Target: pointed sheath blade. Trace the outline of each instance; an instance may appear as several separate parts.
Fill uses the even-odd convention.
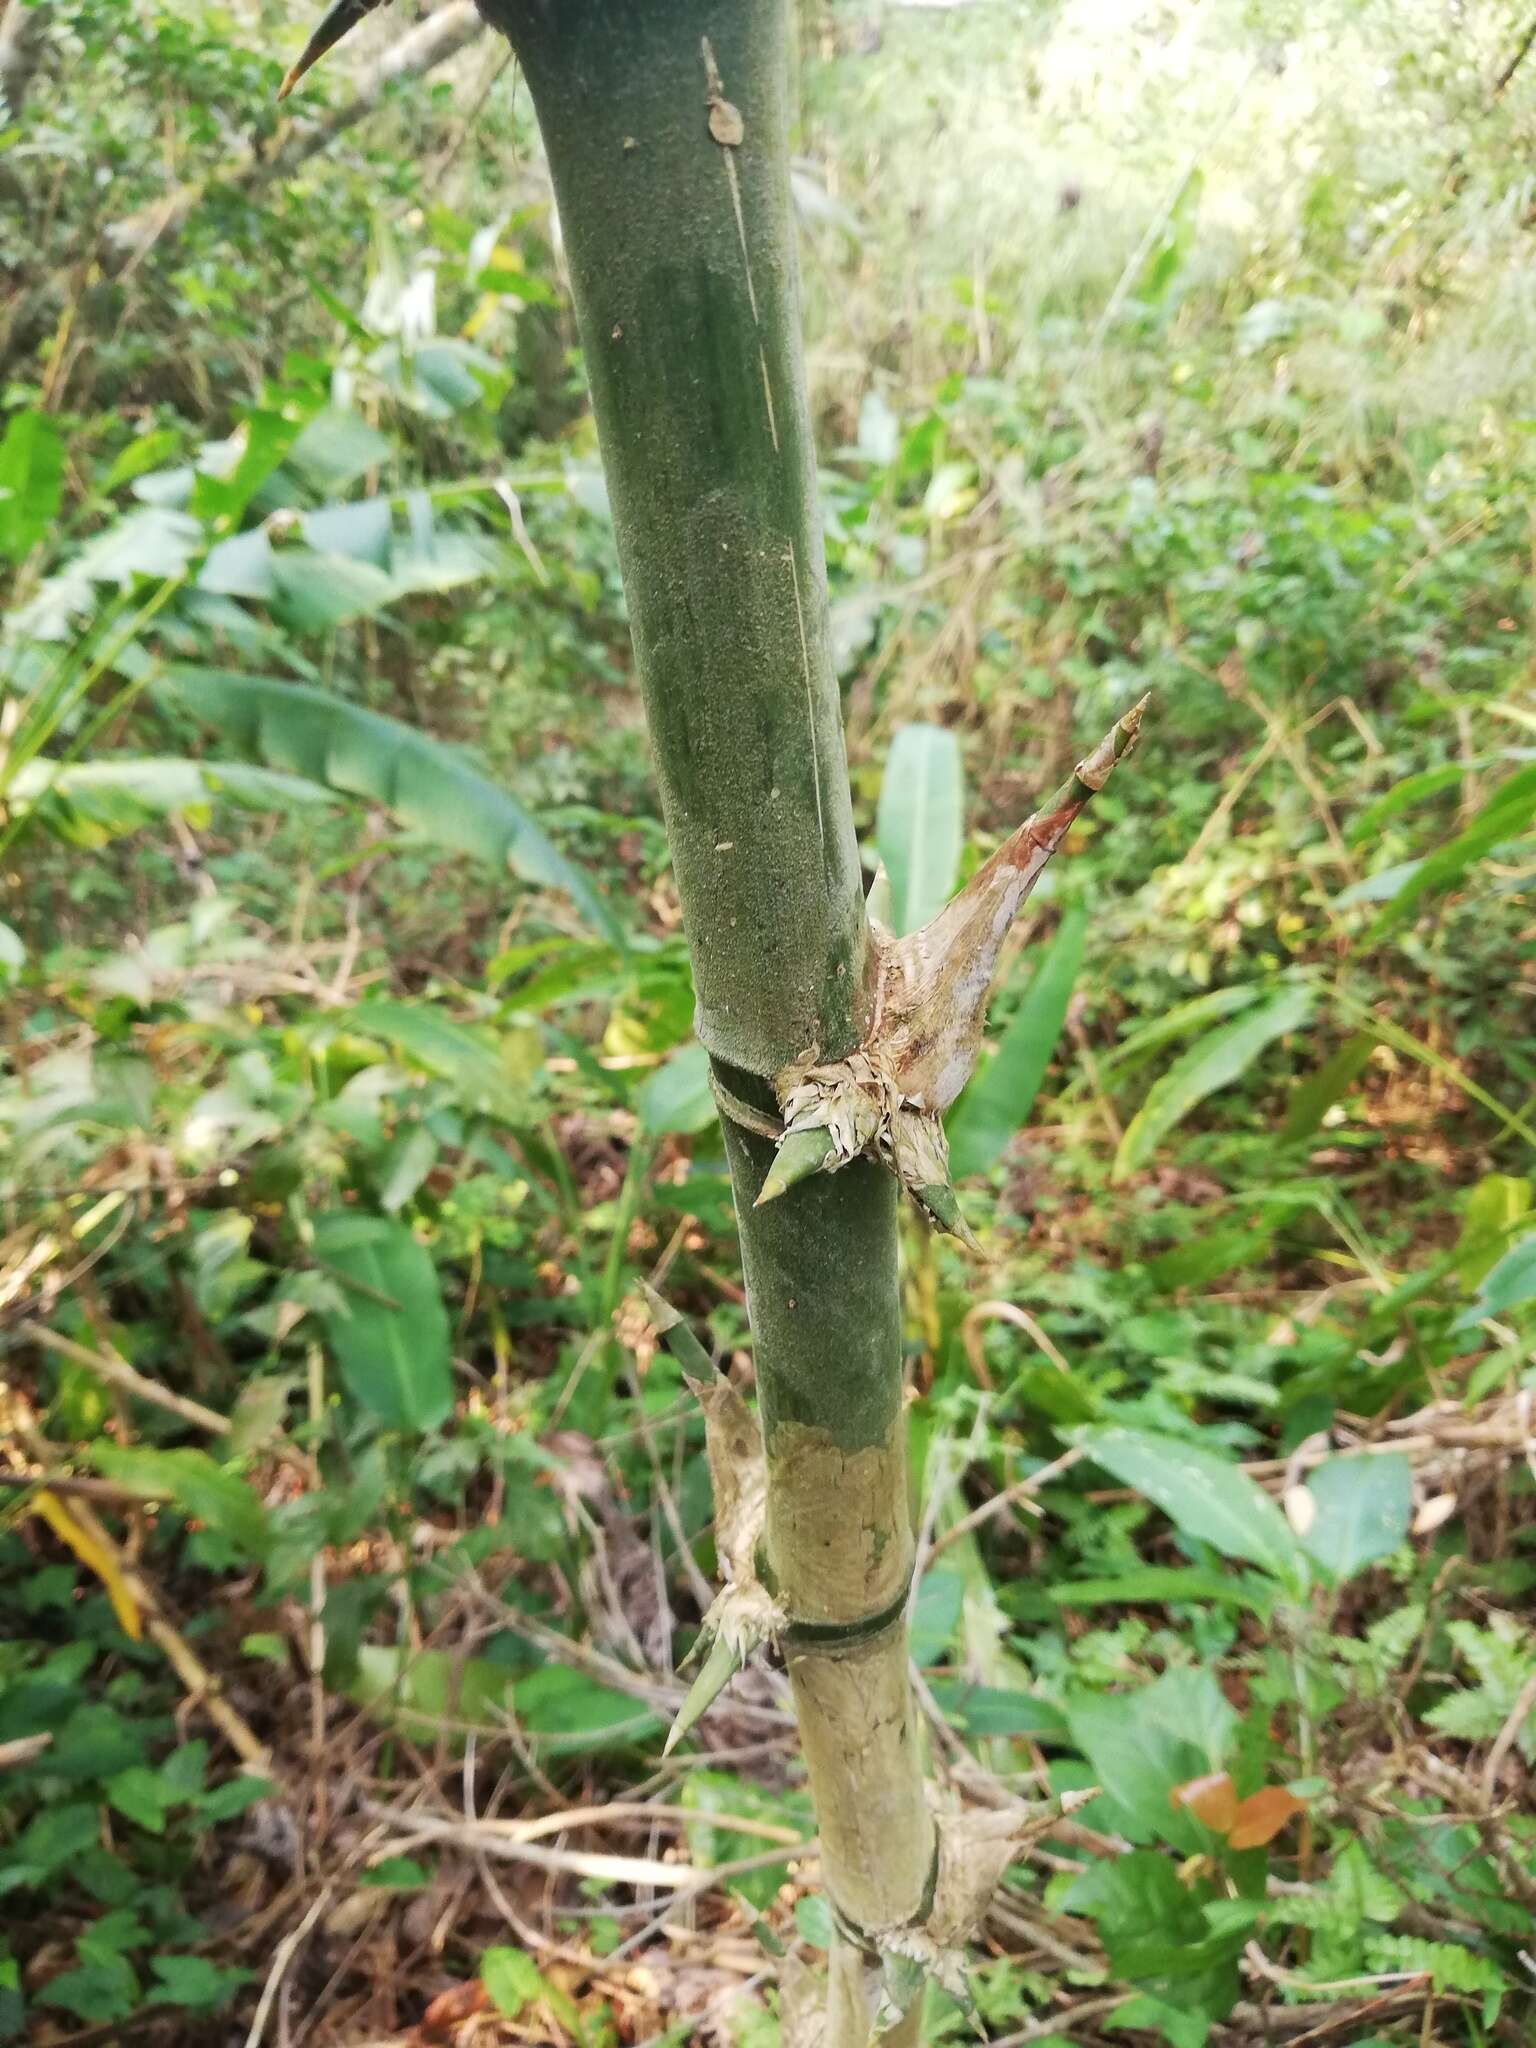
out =
[[[305,74],[361,21],[381,4],[383,0],[334,0],[311,35],[300,56],[285,76],[277,94],[278,102],[285,100]]]
[[[825,1169],[829,1160],[835,1157],[836,1148],[831,1131],[822,1125],[788,1133],[781,1141],[753,1206],[759,1208],[780,1197],[799,1181]]]
[[[663,1757],[669,1756],[676,1745],[694,1726],[741,1667],[741,1661],[720,1635],[715,1635],[707,1657],[678,1712],[664,1743]]]

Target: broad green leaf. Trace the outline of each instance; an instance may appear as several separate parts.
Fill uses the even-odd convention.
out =
[[[84,847],[98,846],[167,816],[211,808],[222,800],[249,808],[288,812],[304,805],[335,804],[336,794],[314,783],[270,769],[239,762],[223,765],[169,757],[110,758],[61,764],[41,757],[25,764],[7,794],[16,811],[34,811],[39,826],[64,843]]]
[[[1389,902],[1412,880],[1423,864],[1421,859],[1415,858],[1393,864],[1364,877],[1340,891],[1334,898],[1332,907],[1336,911],[1370,903]]]
[[[648,1742],[660,1733],[664,1724],[650,1708],[571,1667],[551,1662],[516,1683],[515,1704],[520,1724],[542,1755],[581,1755]]]
[[[178,1801],[177,1793],[163,1783],[160,1773],[144,1765],[133,1765],[114,1775],[104,1786],[108,1803],[117,1811],[152,1834],[164,1834],[167,1813]]]
[[[225,443],[205,445],[199,457],[189,507],[194,515],[228,533],[235,528],[249,503],[279,464],[298,435],[298,424],[282,412],[248,409],[242,414],[238,433]]]
[[[953,733],[938,727],[916,723],[899,729],[892,744],[879,797],[876,838],[888,878],[893,929],[898,936],[921,928],[942,908],[954,887],[962,846],[962,773],[959,746]]]
[[[1495,1266],[1532,1208],[1532,1182],[1524,1176],[1490,1173],[1483,1176],[1470,1191],[1463,1210],[1462,1226],[1455,1249],[1457,1277],[1465,1288],[1475,1288]]]
[[[1214,1230],[1176,1245],[1148,1261],[1147,1272],[1157,1287],[1171,1291],[1204,1285],[1221,1275],[1264,1257],[1272,1244],[1279,1218],[1251,1227],[1239,1226]]]
[[[1167,1134],[1204,1099],[1240,1078],[1274,1040],[1300,1028],[1310,1015],[1313,991],[1301,984],[1291,984],[1198,1040],[1156,1081],[1125,1132],[1115,1160],[1114,1175],[1121,1178],[1144,1165]]]
[[[157,695],[178,705],[269,766],[384,806],[430,841],[515,872],[527,880],[566,892],[604,936],[621,943],[617,922],[584,873],[555,846],[523,808],[452,749],[398,722],[311,687],[221,670],[188,666],[168,670],[152,684]]]
[[[1471,1306],[1458,1319],[1457,1330],[1471,1329],[1486,1317],[1497,1316],[1536,1298],[1536,1233],[1522,1238],[1502,1256],[1486,1275]]]
[[[1306,1488],[1316,1506],[1312,1520],[1301,1539],[1309,1555],[1339,1579],[1349,1578],[1369,1564],[1396,1551],[1406,1539],[1412,1516],[1412,1471],[1407,1457],[1400,1453],[1346,1455],[1330,1459],[1307,1476]]]
[[[1065,913],[1053,941],[1036,968],[1018,1010],[994,1052],[960,1096],[947,1121],[951,1169],[956,1178],[986,1170],[997,1160],[1014,1134],[1025,1125],[1061,1032],[1082,956],[1088,921],[1086,910],[1076,906]]]
[[[488,1658],[467,1657],[437,1650],[412,1651],[408,1646],[361,1644],[348,1696],[378,1718],[397,1721],[415,1739],[430,1739],[445,1721],[489,1732],[504,1732],[508,1705],[514,1710],[523,1733],[541,1755],[577,1756],[652,1742],[665,1725],[652,1709],[568,1666],[552,1662],[515,1681],[506,1667]]]
[[[1117,1974],[1128,1979],[1166,1973],[1175,1965],[1179,1951],[1200,1942],[1206,1931],[1200,1908],[1181,1879],[1175,1863],[1165,1855],[1143,1848],[1127,1855],[1091,1864],[1067,1891],[1063,1902],[1072,1912],[1085,1915],[1095,1921]]]
[[[148,506],[131,511],[90,541],[69,566],[70,575],[95,583],[128,584],[136,576],[164,579],[180,576],[202,546],[206,534],[201,522],[187,514],[168,508]]]
[[[121,1446],[99,1438],[88,1447],[91,1461],[104,1476],[146,1498],[172,1503],[178,1510],[224,1536],[248,1557],[259,1558],[265,1554],[269,1533],[266,1509],[248,1482],[238,1472],[216,1462],[207,1452],[191,1447],[164,1449],[138,1445]]]
[[[393,1428],[429,1430],[444,1420],[452,1404],[449,1324],[434,1263],[406,1225],[383,1217],[329,1210],[314,1221],[314,1252],[317,1263],[340,1287],[346,1308],[321,1311],[328,1337],[348,1389],[368,1411]]]
[[[1147,1685],[1118,1694],[1081,1694],[1068,1700],[1066,1713],[1073,1740],[1089,1762],[1094,1778],[1112,1805],[1108,1824],[1140,1845],[1159,1840],[1187,1849],[1205,1846],[1199,1828],[1187,1813],[1173,1811],[1168,1795],[1175,1786],[1224,1766],[1238,1720],[1209,1669],[1175,1668]]]
[[[36,409],[13,412],[0,442],[0,556],[19,563],[52,528],[61,505],[64,452],[64,441],[51,418]]]
[[[260,527],[222,539],[209,549],[196,578],[196,589],[215,595],[270,600],[276,591],[275,553],[267,532]]]
[[[928,1686],[933,1698],[951,1724],[974,1738],[1028,1735],[1036,1739],[1061,1741],[1068,1734],[1066,1719],[1058,1707],[1030,1692],[1001,1686],[974,1683],[968,1680],[933,1678]]]
[[[1182,1440],[1120,1427],[1083,1431],[1076,1437],[1094,1461],[1162,1509],[1185,1534],[1207,1543],[1226,1556],[1258,1564],[1293,1587],[1306,1582],[1306,1563],[1282,1511],[1236,1464]]]
[[[1403,922],[1426,895],[1451,887],[1498,846],[1525,834],[1536,819],[1536,764],[1517,771],[1504,782],[1463,831],[1421,860],[1372,927],[1372,938],[1379,937]]]
[[[140,434],[124,446],[97,487],[103,496],[109,496],[124,484],[142,476],[174,455],[181,443],[181,436],[175,428],[162,428]]]
[[[387,1149],[380,1167],[379,1203],[386,1214],[394,1215],[413,1197],[437,1162],[440,1149],[437,1139],[424,1124],[415,1123],[398,1132]]]
[[[275,584],[274,611],[297,633],[323,633],[350,620],[376,615],[394,601],[396,593],[387,573],[370,562],[337,554],[318,554],[305,549],[287,549],[274,556],[272,565]]]
[[[540,1063],[541,1045],[531,1029],[509,1028],[498,1034],[487,1027],[454,1020],[433,1004],[383,998],[322,1016],[312,1026],[314,1036],[326,1037],[337,1029],[372,1038],[391,1047],[404,1063],[451,1083],[458,1100],[467,1107],[514,1122],[528,1113],[530,1086]]]
[[[1265,1582],[1200,1567],[1142,1566],[1129,1569],[1111,1578],[1092,1579],[1052,1585],[1047,1596],[1058,1605],[1074,1608],[1144,1604],[1167,1605],[1216,1603],[1263,1610],[1272,1605],[1272,1588]]]
[[[161,1981],[147,1992],[146,2003],[150,2005],[168,2005],[202,2011],[211,2011],[226,2005],[236,1992],[251,1979],[252,1972],[242,1968],[228,1968],[196,1955],[155,1954],[149,1958],[151,1969]]]
[[[815,1831],[808,1798],[803,1791],[765,1787],[735,1773],[703,1768],[688,1770],[678,1800],[688,1812],[686,1835],[691,1861],[705,1869],[754,1855],[766,1846],[764,1836],[734,1828],[733,1821],[759,1822],[807,1838]],[[731,1887],[757,1908],[771,1905],[785,1878],[782,1866],[775,1866],[733,1879]]]
[[[642,1127],[649,1134],[698,1133],[716,1122],[716,1106],[710,1086],[710,1060],[703,1046],[695,1042],[678,1049],[643,1083],[636,1100]]]
[[[371,469],[387,464],[394,455],[393,443],[354,413],[340,408],[328,408],[309,421],[288,452],[288,459],[318,491],[333,493],[341,491]]]
[[[537,2002],[545,1996],[545,1982],[535,1960],[524,1951],[504,1946],[487,1949],[481,1959],[481,1980],[496,2010],[506,2018],[515,2019],[528,2004]]]
[[[1371,1031],[1360,1031],[1348,1038],[1322,1066],[1296,1084],[1290,1095],[1281,1134],[1284,1139],[1295,1141],[1308,1137],[1316,1130],[1326,1112],[1346,1094],[1368,1062],[1379,1040]]]
[[[826,1900],[819,1893],[806,1893],[795,1902],[794,1915],[797,1929],[802,1938],[816,1948],[827,1950],[833,1946],[836,1937],[831,1912]]]

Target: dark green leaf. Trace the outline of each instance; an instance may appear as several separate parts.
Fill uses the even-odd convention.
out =
[[[1173,1811],[1168,1798],[1173,1787],[1222,1767],[1236,1728],[1236,1717],[1209,1670],[1174,1669],[1145,1686],[1122,1693],[1078,1696],[1068,1701],[1067,1716],[1073,1739],[1088,1760],[1094,1779],[1113,1806],[1108,1824],[1139,1844],[1161,1839],[1187,1850],[1205,1846],[1200,1829],[1187,1814]]]
[[[642,1085],[636,1097],[642,1128],[652,1135],[700,1132],[716,1121],[716,1106],[710,1086],[710,1061],[703,1046],[693,1042],[675,1051]]]
[[[332,1210],[315,1220],[314,1253],[320,1268],[340,1282],[345,1310],[321,1312],[328,1338],[349,1390],[368,1411],[392,1427],[416,1431],[437,1426],[452,1406],[449,1323],[432,1259],[402,1222],[364,1214]]]
[[[1289,1098],[1281,1134],[1284,1139],[1294,1141],[1309,1137],[1317,1128],[1326,1112],[1346,1094],[1367,1064],[1379,1040],[1371,1031],[1360,1031],[1348,1038],[1321,1067],[1295,1085]]]
[[[1145,1164],[1169,1132],[1205,1098],[1240,1078],[1274,1040],[1302,1027],[1311,1012],[1312,992],[1302,984],[1289,984],[1267,1000],[1196,1041],[1153,1086],[1126,1130],[1115,1160],[1114,1174],[1121,1178]]]
[[[53,420],[39,410],[23,410],[12,413],[0,444],[0,555],[19,563],[53,526],[61,503],[64,443]]]
[[[384,806],[432,842],[477,857],[493,867],[510,868],[529,881],[564,891],[605,935],[618,941],[617,922],[586,876],[562,854],[521,807],[451,749],[402,724],[307,686],[209,668],[181,667],[166,671],[154,684],[155,690],[219,731],[239,749],[273,767]]]
[[[107,1478],[148,1498],[172,1503],[179,1511],[223,1535],[248,1557],[264,1556],[269,1534],[266,1509],[243,1476],[196,1448],[161,1449],[148,1446],[121,1446],[99,1438],[88,1447],[91,1460]]]
[[[1288,1523],[1277,1505],[1234,1463],[1179,1439],[1116,1427],[1081,1432],[1078,1438],[1095,1462],[1160,1507],[1184,1533],[1208,1543],[1224,1555],[1256,1563],[1292,1586],[1305,1583],[1306,1563]]]
[[[1088,920],[1086,910],[1076,906],[1065,913],[1055,937],[1036,968],[1015,1015],[994,1052],[959,1097],[947,1121],[951,1169],[956,1178],[984,1171],[997,1160],[1014,1134],[1025,1125],[1061,1032],[1081,960]]]

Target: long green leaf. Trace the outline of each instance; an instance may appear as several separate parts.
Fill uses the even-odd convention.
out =
[[[1170,1130],[1205,1098],[1241,1077],[1272,1041],[1301,1027],[1310,1013],[1313,997],[1307,986],[1292,983],[1281,988],[1274,996],[1196,1041],[1154,1085],[1127,1128],[1116,1157],[1114,1172],[1118,1179],[1144,1165]]]
[[[1402,922],[1427,894],[1449,888],[1498,846],[1527,832],[1536,818],[1536,764],[1518,771],[1506,780],[1460,834],[1446,842],[1419,862],[1375,922],[1371,935],[1375,939]]]
[[[1292,1586],[1306,1582],[1306,1567],[1301,1550],[1282,1512],[1241,1469],[1229,1461],[1176,1438],[1118,1427],[1081,1432],[1078,1438],[1094,1461],[1158,1506],[1185,1533],[1213,1546],[1225,1556],[1258,1564]]]
[[[1367,1030],[1354,1033],[1336,1050],[1324,1064],[1297,1084],[1290,1095],[1282,1128],[1282,1138],[1293,1141],[1308,1137],[1315,1131],[1329,1109],[1345,1095],[1367,1064],[1379,1040],[1375,1034]]]
[[[1127,1034],[1101,1060],[1098,1067],[1103,1080],[1140,1064],[1164,1045],[1251,1006],[1263,992],[1260,984],[1246,983],[1216,988],[1189,1000]]]
[[[959,747],[954,735],[942,728],[917,723],[899,729],[893,742],[881,788],[877,816],[877,846],[889,880],[892,928],[898,936],[922,928],[943,906],[953,889],[961,853],[963,789]]]
[[[1033,975],[1018,1012],[1003,1035],[995,1053],[960,1096],[947,1122],[952,1172],[956,1178],[985,1171],[997,1160],[1016,1131],[1024,1125],[1060,1036],[1082,955],[1088,920],[1086,910],[1077,906],[1065,913],[1058,932]]]
[[[556,847],[524,809],[449,747],[394,720],[307,686],[209,668],[182,666],[167,670],[152,686],[157,696],[177,704],[267,765],[382,805],[431,841],[513,871],[528,881],[563,891],[610,940],[622,943],[617,921],[586,875]]]
[[[315,1037],[324,1038],[338,1031],[355,1032],[387,1044],[408,1064],[452,1083],[458,1100],[466,1106],[513,1122],[528,1116],[531,1085],[539,1064],[540,1042],[533,1028],[493,1030],[484,1025],[460,1022],[430,1004],[378,998],[342,1011],[322,1013],[310,1028]]]
[[[27,410],[12,414],[0,443],[0,555],[18,563],[48,531],[58,513],[62,492],[64,443],[53,421],[41,411]]]
[[[364,1407],[389,1426],[413,1431],[431,1428],[446,1418],[452,1403],[449,1325],[433,1261],[405,1224],[378,1216],[335,1210],[314,1219],[314,1251],[317,1262],[339,1285],[344,1306],[325,1313],[326,1332],[347,1387]]]
[[[336,794],[310,781],[244,762],[222,765],[172,757],[111,758],[62,764],[39,757],[24,765],[6,796],[16,811],[36,811],[39,824],[65,843],[90,847],[139,829],[152,819],[209,806],[221,800],[260,809],[286,809],[302,803],[334,804]]]

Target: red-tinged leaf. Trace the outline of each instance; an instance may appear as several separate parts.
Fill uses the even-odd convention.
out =
[[[1239,1807],[1232,1780],[1225,1771],[1199,1777],[1172,1788],[1169,1795],[1170,1805],[1177,1811],[1186,1811],[1216,1833],[1226,1834],[1238,1817]]]
[[[477,1978],[452,1986],[431,2001],[418,2025],[417,2034],[423,2042],[446,2038],[448,2031],[485,2011],[489,2004],[489,1994],[483,1982]]]
[[[1305,1803],[1283,1787],[1266,1787],[1245,1798],[1239,1807],[1228,1837],[1228,1847],[1236,1851],[1266,1845],[1297,1815],[1305,1811]]]

